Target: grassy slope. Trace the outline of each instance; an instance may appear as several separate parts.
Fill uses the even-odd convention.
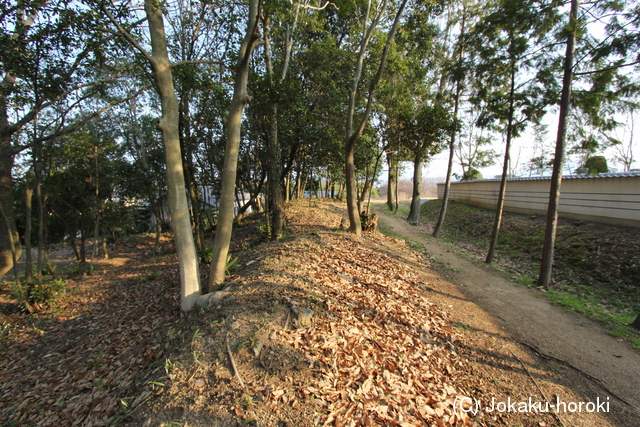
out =
[[[558,229],[552,289],[547,293],[553,302],[585,314],[592,318],[612,325],[612,335],[629,337],[636,348],[640,348],[640,334],[626,326],[634,319],[640,306],[640,230],[578,221],[561,221]],[[534,286],[538,274],[544,234],[544,218],[519,214],[505,213],[499,237],[497,264],[499,268],[505,268],[520,284]],[[461,203],[450,202],[444,228],[441,234],[442,239],[460,248],[470,255],[484,259],[488,247],[494,214],[492,210],[481,209]],[[440,210],[441,200],[431,200],[422,205],[421,218],[424,223],[435,224]]]

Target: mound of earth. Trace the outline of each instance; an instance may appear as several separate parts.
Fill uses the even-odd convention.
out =
[[[579,402],[594,397],[584,390],[573,390],[565,386],[563,368],[551,368],[547,362],[513,341],[493,319],[455,289],[444,275],[431,268],[431,258],[410,249],[405,242],[372,231],[359,238],[340,230],[345,206],[325,201],[303,200],[287,206],[287,233],[281,241],[258,243],[258,218],[246,220],[238,230],[234,256],[239,258],[222,298],[206,310],[184,316],[179,313],[177,264],[170,243],[165,241],[162,255],[153,259],[153,237],[138,237],[111,249],[113,259],[97,262],[92,275],[67,280],[68,297],[57,306],[29,316],[20,313],[2,314],[0,373],[0,424],[78,426],[128,425],[133,426],[308,426],[323,425],[346,426],[554,426],[613,426],[606,413],[564,413],[500,410],[490,412],[491,404],[526,402]]]

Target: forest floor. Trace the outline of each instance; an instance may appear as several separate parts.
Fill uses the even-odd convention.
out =
[[[233,256],[238,258],[222,300],[207,310],[187,316],[180,314],[177,262],[170,238],[164,235],[160,255],[153,256],[153,236],[137,236],[114,244],[108,260],[94,261],[92,269],[78,275],[64,274],[65,296],[29,315],[18,311],[10,296],[10,282],[3,281],[0,290],[0,426],[314,426],[318,425],[461,426],[634,426],[638,419],[638,388],[625,389],[578,364],[591,348],[594,334],[571,346],[575,360],[555,351],[566,337],[549,333],[544,342],[523,339],[530,333],[520,327],[535,316],[524,310],[510,310],[522,316],[511,319],[495,313],[469,287],[501,286],[489,270],[480,274],[444,248],[439,247],[398,218],[383,216],[387,228],[425,244],[428,250],[416,251],[407,241],[372,231],[359,238],[339,229],[346,210],[343,204],[311,199],[293,203],[287,207],[287,234],[276,243],[262,240],[260,217],[248,218],[234,230]],[[629,384],[637,380],[637,356],[608,347],[606,361],[626,365]],[[575,316],[568,318],[549,318],[570,332],[582,323],[599,335],[598,328]],[[525,300],[501,287],[492,298],[514,308]],[[621,370],[601,373],[615,377]],[[555,308],[537,315],[546,318]]]

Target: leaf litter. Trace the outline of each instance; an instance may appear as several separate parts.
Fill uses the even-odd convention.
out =
[[[277,242],[259,242],[258,220],[246,219],[233,233],[239,267],[228,280],[228,295],[207,310],[184,317],[179,313],[176,259],[169,242],[165,240],[163,253],[155,261],[152,256],[153,238],[145,235],[128,241],[114,250],[115,259],[97,262],[96,273],[69,284],[70,294],[57,309],[33,315],[4,315],[0,362],[0,423],[50,426],[165,425],[204,426],[387,426],[556,425],[556,419],[548,414],[532,418],[510,414],[470,415],[453,407],[461,398],[499,396],[514,392],[516,382],[507,370],[508,392],[495,383],[495,372],[473,361],[483,360],[482,352],[475,351],[478,337],[458,328],[442,306],[429,297],[423,271],[430,271],[428,257],[410,250],[404,241],[373,232],[359,238],[339,230],[343,209],[340,204],[305,200],[287,206],[287,236]],[[529,383],[518,392],[532,394],[533,384]],[[530,380],[519,373],[521,384]],[[301,313],[310,315],[304,322]]]

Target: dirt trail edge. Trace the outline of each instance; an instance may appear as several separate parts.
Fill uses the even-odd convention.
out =
[[[474,303],[494,317],[496,322],[516,341],[528,347],[546,359],[566,365],[576,370],[597,389],[602,390],[601,395],[610,395],[612,399],[622,400],[622,407],[628,415],[640,417],[640,355],[625,342],[609,335],[601,325],[580,315],[566,312],[561,308],[551,305],[538,290],[525,288],[498,276],[489,268],[456,255],[435,239],[399,218],[389,215],[384,207],[377,206],[374,210],[380,215],[381,223],[401,237],[408,238],[421,244],[438,260],[451,269],[446,273],[456,288]],[[635,418],[637,422],[640,427],[640,418]]]

